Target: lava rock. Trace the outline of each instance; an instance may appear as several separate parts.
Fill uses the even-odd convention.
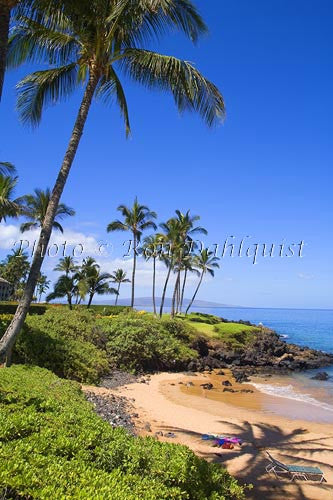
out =
[[[133,435],[135,435],[135,428],[130,416],[131,410],[131,406],[127,398],[110,394],[104,394],[102,395],[91,392],[86,392],[85,395],[87,400],[92,403],[97,414],[106,421],[113,427],[123,427],[129,431]]]
[[[213,389],[213,384],[209,383],[200,384],[202,385],[200,386],[204,388],[202,389],[209,390]]]
[[[227,386],[228,387],[232,386],[232,383],[228,380],[224,381],[222,383],[223,386]]]

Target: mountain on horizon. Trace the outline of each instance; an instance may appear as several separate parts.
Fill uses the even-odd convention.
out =
[[[237,307],[229,304],[216,303],[218,302],[200,300],[198,299],[193,302],[193,307],[208,308]],[[135,299],[135,307],[153,307],[152,298],[150,297],[139,297]],[[118,305],[130,305],[131,298],[118,299]],[[172,298],[166,296],[164,306],[167,307],[172,307]],[[190,303],[190,299],[184,298],[183,305],[185,307]],[[161,297],[156,297],[156,306],[159,307],[161,302]],[[112,303],[115,301],[109,301],[104,299],[102,303]]]

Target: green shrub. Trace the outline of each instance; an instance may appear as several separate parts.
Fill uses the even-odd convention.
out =
[[[181,321],[177,318],[174,319],[170,318],[162,318],[162,322],[164,329],[170,333],[174,337],[178,339],[187,343],[196,335],[196,330],[192,328],[192,326],[185,322]]]
[[[16,302],[5,302],[1,301],[0,304],[0,315],[7,314],[14,314],[16,310],[18,303]],[[29,309],[29,314],[34,314],[41,315],[45,313],[48,308],[58,307],[54,305],[42,304],[31,304],[30,308]]]
[[[132,312],[133,313],[121,314],[114,318],[105,318],[98,320],[98,324],[108,337],[107,350],[110,361],[120,368],[135,371],[152,371],[166,369],[171,370],[175,370],[183,368],[188,360],[196,357],[197,353],[189,348],[186,344],[174,335],[174,333],[170,334],[170,329],[174,328],[179,333],[185,336],[186,327],[182,329],[165,321],[161,321],[148,315]]]
[[[0,493],[5,498],[20,498],[40,500],[58,499],[137,500],[205,500],[244,500],[243,488],[218,464],[210,464],[197,457],[185,446],[161,443],[151,438],[134,438],[121,428],[113,429],[95,414],[90,404],[86,401],[76,383],[61,380],[46,370],[37,367],[15,366],[0,371]]]
[[[205,313],[201,313],[195,312],[197,313],[192,313],[187,316],[186,319],[193,322],[211,324],[211,325],[220,323],[225,321],[223,318],[209,314]]]
[[[90,307],[90,311],[103,316],[116,315],[123,313],[129,312],[133,310],[130,306],[112,305],[91,305]],[[81,308],[86,306],[80,306]]]
[[[105,340],[102,333],[95,327],[95,320],[89,313],[72,311],[65,308],[54,310],[49,310],[42,316],[28,316],[25,324],[15,344],[13,355],[13,362],[37,365],[49,369],[59,376],[87,383],[96,383],[109,367],[105,350],[100,349],[101,345],[105,346]],[[10,315],[0,315],[0,338],[13,317]]]

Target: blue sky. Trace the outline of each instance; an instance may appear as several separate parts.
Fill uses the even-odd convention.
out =
[[[197,4],[211,31],[195,47],[180,35],[170,35],[156,49],[191,61],[222,90],[226,104],[227,116],[224,124],[213,130],[209,129],[193,114],[179,115],[170,96],[155,92],[151,93],[130,82],[126,85],[132,125],[132,137],[126,141],[118,109],[95,103],[90,113],[84,136],[63,197],[64,201],[76,209],[77,215],[66,222],[67,236],[77,242],[80,238],[93,244],[98,241],[114,243],[114,251],[100,259],[103,267],[111,271],[122,262],[122,235],[106,235],[105,226],[117,216],[116,208],[119,203],[131,204],[136,194],[140,201],[157,211],[161,222],[171,216],[176,208],[201,215],[201,222],[209,231],[206,244],[223,244],[228,236],[235,236],[236,245],[248,234],[250,243],[273,244],[305,242],[303,257],[261,258],[255,266],[250,258],[224,258],[214,280],[203,283],[199,298],[230,304],[261,307],[332,307],[332,211],[331,193],[333,156],[331,119],[333,110],[332,86],[333,80],[332,58],[333,38],[332,25],[333,5],[330,0],[288,0],[254,1],[197,0]],[[81,96],[79,92],[66,102],[46,110],[41,126],[34,131],[22,126],[15,112],[15,82],[29,71],[26,67],[7,75],[3,100],[1,104],[0,160],[14,162],[20,174],[19,195],[52,185],[64,153]],[[142,262],[139,269],[137,296],[150,295],[150,269]],[[16,233],[9,220],[6,227],[1,227],[0,253],[4,255]],[[193,277],[186,295],[190,295],[196,281]],[[50,271],[55,263],[49,259],[44,268]],[[164,271],[161,266],[159,279],[162,284]],[[123,267],[130,269],[128,258]]]

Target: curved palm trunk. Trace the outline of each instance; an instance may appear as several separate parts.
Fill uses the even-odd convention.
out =
[[[115,306],[117,305],[118,301],[119,294],[120,288],[121,283],[119,281],[117,290],[118,294],[116,295],[115,302]]]
[[[187,274],[188,270],[186,269],[185,269],[183,282],[181,294],[180,303],[180,313],[182,313],[183,304],[185,288],[187,278]]]
[[[185,315],[187,315],[189,310],[191,307],[195,299],[202,282],[204,274],[204,271],[202,271],[199,282],[192,298],[186,310]]]
[[[164,305],[166,292],[171,272],[172,267],[171,264],[170,264],[166,278],[163,290],[160,307],[160,311],[159,313],[160,317],[162,317]]]
[[[156,257],[153,257],[153,283],[152,294],[153,306],[154,314],[156,317],[156,296],[155,298],[156,292]]]
[[[17,308],[14,316],[8,328],[0,341],[0,364],[5,363],[7,358],[9,357],[17,336],[22,327],[30,306],[33,295],[45,254],[46,249],[50,239],[53,224],[60,199],[68,176],[77,151],[91,104],[92,100],[99,78],[97,74],[91,73],[89,79],[80,107],[65,156],[55,184],[52,193],[43,224],[35,253],[32,262],[28,279],[25,288],[24,294]]]
[[[11,9],[19,2],[12,0],[0,0],[0,101],[1,99],[5,73],[8,45],[8,41]]]
[[[136,235],[137,234],[133,233],[133,239],[134,247],[133,252],[134,250],[133,261],[132,280],[132,288],[131,301],[131,305],[132,309],[134,307],[135,293],[135,283],[136,263],[136,248],[137,240]]]

